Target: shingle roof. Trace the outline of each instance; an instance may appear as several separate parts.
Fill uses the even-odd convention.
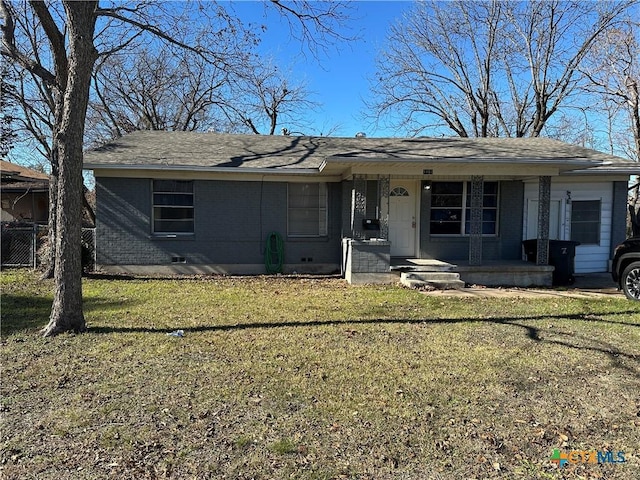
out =
[[[48,180],[48,175],[23,166],[2,160],[0,160],[0,171],[2,179],[29,180]]]
[[[184,168],[205,169],[210,168],[291,170],[296,169],[320,169],[325,161],[411,161],[448,162],[452,161],[541,162],[583,161],[583,166],[594,164],[631,165],[619,157],[545,138],[348,138],[245,135],[187,132],[136,131],[94,150],[85,153],[85,168]]]

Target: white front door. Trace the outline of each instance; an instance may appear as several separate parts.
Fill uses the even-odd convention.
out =
[[[399,182],[401,181],[392,181],[390,186],[389,207],[389,239],[391,243],[391,256],[405,256],[410,257],[415,255],[416,219],[416,193],[415,182],[411,181]]]
[[[549,229],[549,240],[561,240],[561,204],[560,200],[550,200]],[[533,239],[537,238],[538,230],[538,212],[539,200],[529,200],[528,205],[527,232],[526,239]]]

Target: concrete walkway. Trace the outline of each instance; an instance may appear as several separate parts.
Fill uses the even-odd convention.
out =
[[[489,287],[475,285],[468,288],[457,290],[443,290],[425,291],[425,295],[449,297],[469,297],[488,298],[492,297],[551,298],[597,298],[612,297],[625,298],[623,293],[618,290],[609,273],[598,273],[596,274],[578,274],[574,284],[569,286],[546,288]]]

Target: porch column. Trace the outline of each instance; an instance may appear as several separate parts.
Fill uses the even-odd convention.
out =
[[[351,222],[352,238],[357,239],[365,239],[363,224],[366,213],[366,176],[362,175],[354,175],[353,181],[352,198],[352,209]]]
[[[378,180],[379,215],[380,227],[380,238],[387,239],[389,238],[389,204],[390,182],[390,176],[382,176]]]
[[[538,221],[537,252],[536,265],[548,265],[549,243],[549,231],[550,209],[551,176],[539,176],[539,186]]]
[[[482,265],[482,231],[483,209],[483,176],[471,176],[470,208],[470,228],[469,251],[469,265]]]

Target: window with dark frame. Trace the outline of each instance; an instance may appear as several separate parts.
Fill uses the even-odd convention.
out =
[[[591,244],[600,245],[601,216],[601,200],[591,200],[583,201],[573,200],[571,203],[571,240],[580,242],[582,244]]]
[[[288,235],[295,237],[315,237],[327,235],[327,185],[324,183],[288,183]]]
[[[194,204],[193,181],[177,180],[153,180],[153,217],[152,221],[154,234],[172,234],[181,235],[194,233]]]
[[[471,200],[471,182],[433,182],[431,186],[431,203],[430,234],[435,235],[466,235],[470,234]],[[483,193],[482,228],[482,235],[497,235],[498,204],[498,182],[484,182]]]
[[[436,235],[461,234],[464,192],[464,182],[433,182],[431,190],[431,207],[430,230],[431,234]]]
[[[484,182],[483,191],[482,226],[481,230],[483,235],[495,235],[497,231],[498,189],[498,182]],[[467,181],[466,188],[465,234],[470,234],[471,230],[470,224],[471,212],[471,184]]]

